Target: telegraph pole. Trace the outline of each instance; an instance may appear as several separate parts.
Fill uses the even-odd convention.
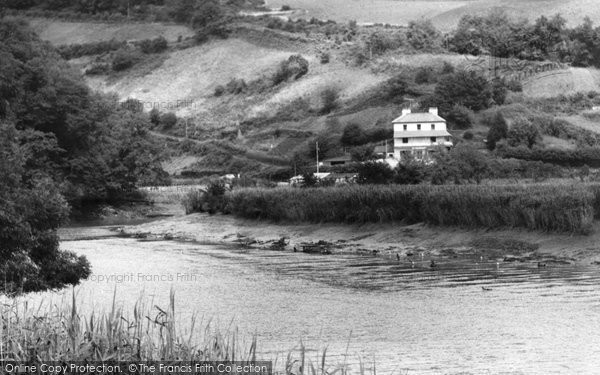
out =
[[[316,141],[316,159],[317,175],[319,172],[319,150],[318,141]]]

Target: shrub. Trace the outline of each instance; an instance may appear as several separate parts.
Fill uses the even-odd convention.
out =
[[[160,118],[160,123],[164,128],[168,129],[173,127],[177,122],[177,117],[174,113],[170,112],[169,112],[162,114]]]
[[[162,52],[167,49],[168,45],[167,41],[162,35],[154,39],[146,39],[140,42],[140,48],[142,52],[147,54],[158,53]]]
[[[494,150],[498,141],[507,137],[508,133],[508,126],[501,112],[496,110],[493,115],[486,121],[490,128],[487,135],[487,141],[486,139],[488,149]]]
[[[291,78],[296,80],[308,73],[309,68],[309,64],[307,60],[300,55],[292,55],[286,60],[280,63],[279,67],[275,73],[272,78],[274,85],[277,85]]]
[[[538,127],[533,124],[529,121],[521,118],[516,120],[512,125],[508,132],[507,137],[508,144],[512,147],[517,147],[523,145],[529,148],[531,148],[540,140],[541,136]]]
[[[128,69],[137,63],[140,59],[139,55],[132,51],[122,49],[117,51],[112,61],[112,69],[115,71],[122,71]]]
[[[324,52],[320,54],[320,63],[322,64],[326,64],[330,62],[330,53],[326,52]]]
[[[323,114],[327,114],[338,108],[339,104],[339,89],[336,87],[327,87],[321,91],[321,108],[320,112]]]
[[[467,131],[463,133],[463,139],[467,140],[471,140],[474,138],[474,134],[471,131]]]
[[[341,137],[341,142],[345,145],[357,146],[366,143],[366,138],[364,133],[361,127],[358,123],[353,122],[349,122],[344,128],[343,133]]]
[[[151,123],[156,126],[157,125],[160,123],[160,112],[157,107],[153,107],[150,111],[149,114],[149,118]]]
[[[235,94],[240,94],[246,91],[247,87],[246,83],[243,79],[239,79],[233,78],[226,84],[225,88],[228,93]]]
[[[225,193],[228,189],[223,182],[219,180],[212,180],[209,184],[206,190],[197,189],[191,190],[183,197],[182,201],[186,214],[197,212],[206,212],[210,214],[214,214],[218,212],[227,212],[225,197]]]
[[[126,42],[113,39],[110,40],[80,44],[61,45],[57,47],[58,52],[66,59],[68,60],[84,56],[93,55],[97,55],[112,51],[115,51],[125,47]]]
[[[408,42],[412,47],[418,50],[431,49],[440,45],[441,45],[441,35],[430,20],[426,20],[424,21],[411,21],[408,26],[408,29],[406,34]]]
[[[214,96],[218,97],[222,96],[225,92],[225,87],[221,85],[217,85],[215,88],[214,92]]]
[[[435,81],[435,73],[431,67],[420,67],[417,71],[414,79],[416,84],[423,84],[430,83]]]
[[[93,63],[90,67],[85,70],[84,74],[87,75],[100,75],[109,73],[109,72],[111,68],[109,64],[101,63]]]
[[[386,99],[394,101],[399,102],[404,100],[404,96],[408,93],[408,84],[406,78],[402,73],[391,78],[384,83],[382,90],[385,94]]]
[[[474,115],[472,111],[465,107],[460,105],[455,105],[449,112],[444,115],[449,125],[453,129],[467,129],[472,127],[474,119]]]
[[[292,8],[288,5],[282,5],[281,10],[282,11],[290,11],[291,9]]]
[[[386,184],[392,182],[394,176],[394,172],[388,164],[384,162],[370,161],[366,162],[358,165],[357,169],[358,173],[357,182],[360,184]]]

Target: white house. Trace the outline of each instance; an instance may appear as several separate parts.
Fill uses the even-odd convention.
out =
[[[418,160],[428,160],[431,153],[440,147],[444,147],[449,148],[453,146],[451,139],[451,135],[447,130],[446,120],[438,115],[438,108],[429,108],[429,111],[424,113],[412,113],[410,109],[403,109],[401,116],[393,120],[394,134],[394,157],[398,160],[402,160],[410,156]]]

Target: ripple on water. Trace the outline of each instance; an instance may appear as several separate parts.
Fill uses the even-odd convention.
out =
[[[130,239],[111,238],[92,241],[62,242],[61,247],[88,256],[96,275],[140,274],[157,275],[191,274],[196,276],[195,280],[107,282],[85,281],[77,290],[82,299],[95,302],[87,307],[98,309],[110,305],[115,287],[121,304],[130,307],[141,292],[153,297],[156,304],[166,303],[170,289],[176,290],[177,309],[182,315],[182,321],[194,311],[206,319],[210,318],[227,326],[232,322],[244,333],[257,333],[262,352],[283,357],[302,340],[316,359],[317,351],[327,347],[330,360],[357,364],[359,358],[369,362],[375,360],[378,372],[388,373],[406,371],[418,374],[460,373],[487,374],[519,373],[534,374],[592,373],[600,368],[600,274],[597,267],[550,266],[541,270],[533,265],[509,263],[500,264],[470,261],[438,260],[438,268],[431,270],[427,259],[414,263],[357,255],[320,256],[301,253],[230,249],[186,243],[140,242]]]

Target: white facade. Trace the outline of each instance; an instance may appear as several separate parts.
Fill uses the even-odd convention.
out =
[[[436,108],[430,108],[428,112],[422,113],[412,113],[410,109],[404,109],[401,116],[393,121],[394,131],[394,157],[399,160],[411,157],[420,160],[425,160],[429,159],[431,153],[440,147],[449,148],[453,146],[450,133],[448,133],[445,119],[439,116]]]

